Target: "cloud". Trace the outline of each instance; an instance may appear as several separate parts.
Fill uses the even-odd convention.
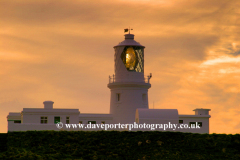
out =
[[[157,108],[177,108],[180,114],[193,114],[192,110],[199,107],[211,109],[210,132],[222,133],[226,132],[233,133],[238,133],[240,129],[234,128],[239,122],[235,115],[239,112],[239,79],[239,51],[240,37],[239,0],[227,1],[204,0],[188,1],[184,0],[160,1],[151,0],[133,1],[118,0],[110,2],[105,0],[96,1],[55,0],[51,1],[33,0],[14,1],[2,0],[0,4],[0,23],[1,27],[0,34],[0,99],[4,99],[0,103],[2,114],[0,120],[5,122],[7,113],[13,111],[20,112],[23,107],[43,107],[43,100],[53,100],[56,108],[79,108],[80,112],[97,113],[109,113],[109,98],[110,92],[107,86],[109,75],[114,74],[114,46],[124,39],[123,29],[130,26],[135,34],[135,40],[145,46],[145,75],[153,74],[151,81],[152,87],[149,91],[149,106]],[[0,132],[6,132],[6,122],[4,128]],[[15,103],[14,99],[19,100]]]

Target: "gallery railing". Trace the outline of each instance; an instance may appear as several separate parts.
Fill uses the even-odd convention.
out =
[[[144,76],[144,82],[146,83],[150,83],[150,80],[152,76],[151,72],[150,75],[146,76]],[[115,77],[114,73],[111,77],[109,74],[109,83],[115,83],[116,80]]]

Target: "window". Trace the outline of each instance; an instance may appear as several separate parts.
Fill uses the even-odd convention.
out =
[[[179,120],[179,124],[182,124],[183,122],[183,120]]]
[[[40,119],[41,124],[47,124],[48,118],[49,117],[41,117],[41,121]]]
[[[59,121],[60,123],[60,117],[58,116],[59,117],[54,117],[54,122],[56,125]]]
[[[105,121],[102,121],[101,124],[105,124]]]
[[[201,128],[202,126],[202,122],[196,122],[198,123]]]
[[[189,122],[190,127],[192,128],[196,127],[196,122]]]
[[[79,124],[82,124],[82,121],[79,121]]]
[[[14,120],[14,123],[21,123],[21,120]]]
[[[88,124],[92,123],[90,124],[96,124],[96,121],[88,121]]]
[[[120,93],[117,93],[116,96],[116,101],[119,102],[120,100]]]
[[[70,120],[70,117],[66,117],[66,124],[69,124]]]
[[[143,52],[143,48],[141,47],[126,46],[123,51],[121,55],[121,58],[125,66],[128,71],[139,72],[143,72],[143,56],[144,58]]]

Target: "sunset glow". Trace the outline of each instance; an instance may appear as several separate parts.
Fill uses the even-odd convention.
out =
[[[56,108],[77,108],[82,113],[109,113],[110,101],[110,91],[107,87],[109,75],[114,75],[114,46],[124,40],[124,28],[132,27],[131,34],[135,35],[135,40],[145,47],[144,54],[144,75],[152,74],[151,83],[152,87],[149,91],[149,108],[153,108],[172,109],[178,109],[179,114],[194,114],[193,109],[198,108],[205,108],[210,109],[210,133],[224,133],[233,134],[240,133],[240,32],[240,0],[227,1],[223,0],[197,0],[193,1],[181,0],[162,1],[154,0],[122,0],[112,1],[102,0],[98,1],[74,0],[65,1],[61,0],[33,0],[12,0],[0,0],[0,7],[0,105],[0,132],[7,132],[7,116],[9,112],[20,112],[24,108],[42,108],[44,100],[53,100]]]
[[[221,63],[225,63],[232,64],[230,63],[234,64],[239,63],[240,57],[220,57],[215,59],[209,60],[207,60],[202,63],[202,65],[216,65]]]

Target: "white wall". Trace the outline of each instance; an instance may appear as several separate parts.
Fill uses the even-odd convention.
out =
[[[40,124],[41,122],[41,117],[48,117],[48,124],[54,124],[54,117],[60,117],[60,121],[64,123],[66,123],[66,117],[70,117],[70,123],[78,123],[78,115],[73,115],[65,114],[59,115],[61,114],[36,114],[32,113],[34,114],[29,115],[31,114],[25,114],[23,115],[23,119],[22,123],[25,124]]]
[[[126,123],[131,123],[135,122],[135,113],[137,108],[148,108],[148,90],[147,88],[135,87],[121,87],[120,85],[118,89],[111,89],[110,115],[111,114],[112,114],[114,118],[115,123],[123,123],[128,124]],[[116,96],[117,93],[120,93],[120,101],[118,102],[117,103]],[[145,103],[144,103],[142,98],[143,94],[146,94],[146,98]]]
[[[192,117],[187,117],[179,115],[179,120],[183,120],[183,124],[188,124],[189,126],[189,122],[202,122],[202,126],[201,129],[178,129],[178,131],[183,132],[199,133],[208,133],[209,135],[209,117],[195,117],[195,115],[192,115]]]

